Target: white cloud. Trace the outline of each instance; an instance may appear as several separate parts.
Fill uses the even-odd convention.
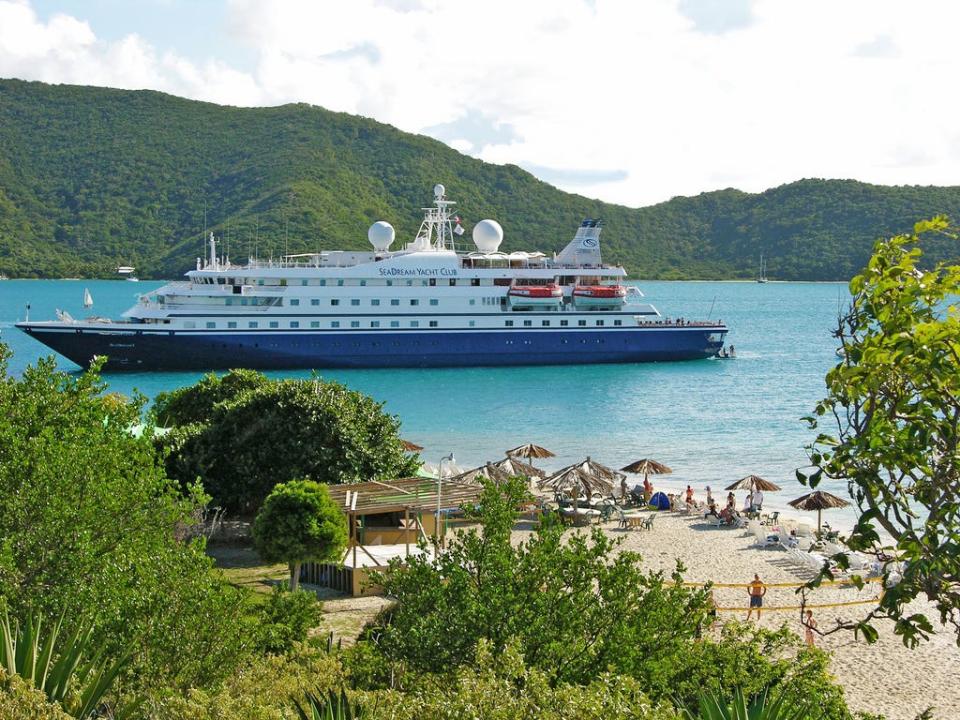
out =
[[[960,184],[960,134],[953,122],[960,100],[950,89],[960,70],[951,32],[960,19],[960,9],[945,1],[910,5],[883,0],[789,3],[774,0],[738,0],[732,5],[711,0],[651,0],[647,2],[559,0],[547,4],[498,0],[314,2],[310,0],[230,0],[228,31],[256,55],[255,70],[245,73],[219,60],[197,62],[130,35],[115,43],[103,42],[83,19],[60,15],[41,22],[26,2],[0,1],[0,75],[61,82],[153,88],[222,103],[256,105],[306,101],[340,111],[363,114],[413,132],[429,131],[457,148],[492,162],[518,163],[569,190],[635,206],[727,186],[754,191],[803,177],[848,177],[889,184],[917,183]]]

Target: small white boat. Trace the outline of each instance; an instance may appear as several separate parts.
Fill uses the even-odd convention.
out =
[[[128,281],[134,282],[138,282],[140,280],[133,275],[136,267],[130,266],[117,266],[117,273],[122,276]]]
[[[93,301],[92,296],[87,288],[85,287],[83,297],[83,307],[88,309],[93,306]]]
[[[764,284],[768,282],[766,275],[766,268],[763,255],[761,253],[760,260],[760,273],[757,279],[758,283]]]

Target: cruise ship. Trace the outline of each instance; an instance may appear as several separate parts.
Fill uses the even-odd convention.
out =
[[[459,247],[464,231],[443,186],[438,184],[415,239],[394,250],[395,230],[386,222],[375,222],[368,231],[370,251],[330,251],[286,256],[279,260],[232,263],[211,233],[205,254],[184,279],[142,295],[120,320],[92,317],[82,321],[59,311],[56,320],[18,322],[17,327],[84,368],[98,355],[106,358],[104,369],[112,371],[227,369],[431,367],[619,363],[700,359],[715,356],[722,349],[727,328],[723,323],[664,318],[635,287],[623,284],[627,272],[620,266],[602,264],[600,248],[601,220],[584,220],[567,246],[551,257],[541,252],[502,252],[503,228],[494,220],[481,220],[472,228],[472,247]]]

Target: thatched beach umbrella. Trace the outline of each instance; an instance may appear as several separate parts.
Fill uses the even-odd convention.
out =
[[[822,511],[826,509],[837,508],[841,508],[850,505],[848,501],[824,491],[819,490],[807,494],[789,502],[788,504],[797,509],[805,511],[817,510],[818,518],[817,532],[820,533],[822,522],[821,524]]]
[[[559,492],[569,492],[570,490],[582,488],[588,500],[593,494],[610,495],[613,491],[614,483],[624,477],[622,473],[594,461],[588,456],[584,461],[565,467],[540,482],[541,488],[549,488]]]
[[[664,464],[651,459],[645,458],[634,462],[622,468],[621,471],[633,474],[642,474],[644,477],[644,486],[647,483],[649,474],[672,474],[672,469]],[[626,494],[625,482],[623,482],[621,487],[624,497]]]
[[[511,476],[521,476],[529,478],[543,479],[546,475],[546,473],[532,465],[524,462],[514,457],[507,457],[491,464],[500,470]]]
[[[774,492],[782,490],[779,486],[774,483],[756,475],[749,475],[737,481],[724,489],[729,491],[736,490],[754,490],[758,489],[765,492]]]
[[[486,464],[445,478],[450,482],[478,483],[481,478],[491,480],[496,483],[501,483],[506,481],[510,476],[502,470],[491,463]]]
[[[405,452],[421,452],[425,448],[414,443],[407,440],[401,439],[400,441],[403,448]]]
[[[531,443],[528,443],[506,451],[507,457],[523,457],[528,459],[535,458],[544,458],[555,457],[554,453],[547,449]]]

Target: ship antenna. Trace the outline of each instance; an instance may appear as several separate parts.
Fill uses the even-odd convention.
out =
[[[712,316],[713,311],[715,303],[716,303],[717,296],[715,295],[712,302],[710,310],[708,313],[707,317],[708,321]]]

